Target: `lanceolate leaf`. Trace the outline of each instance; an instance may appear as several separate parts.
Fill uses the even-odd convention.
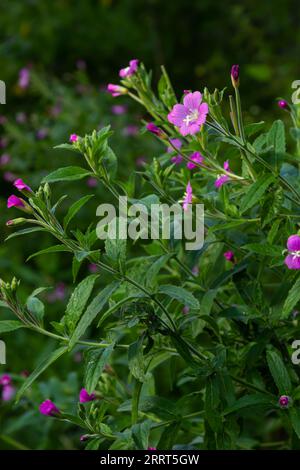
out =
[[[103,349],[99,348],[90,349],[86,354],[86,363],[84,383],[88,393],[92,393],[95,389],[98,381],[106,364],[108,364],[109,360],[114,348],[115,344],[111,343],[110,345]]]
[[[290,393],[292,387],[290,378],[287,370],[280,355],[276,351],[270,350],[267,353],[267,362],[272,376],[280,394],[284,394],[285,395]]]
[[[181,302],[184,305],[189,306],[187,307],[198,309],[200,306],[198,300],[194,297],[195,296],[185,289],[179,286],[171,285],[163,285],[159,287],[159,293],[162,293]]]
[[[61,252],[68,252],[72,251],[65,246],[65,245],[55,245],[39,251],[31,255],[27,258],[27,262],[28,261],[33,258],[40,255],[52,253]]]
[[[0,321],[0,334],[10,332],[16,330],[20,328],[24,328],[25,326],[24,324],[19,321],[11,320],[2,320],[4,321]]]
[[[64,229],[66,230],[70,222],[75,216],[80,209],[94,196],[92,195],[88,195],[84,197],[83,197],[74,203],[69,209],[67,214],[64,219]]]
[[[120,283],[119,281],[115,281],[103,289],[94,299],[87,308],[80,320],[70,340],[69,345],[69,349],[72,349],[76,342],[85,332],[88,327],[93,321],[100,312],[107,302],[115,290],[119,287]]]
[[[80,318],[90,296],[94,286],[95,282],[100,275],[90,275],[81,282],[75,289],[72,294],[67,306],[65,316],[65,323],[67,327],[69,332],[72,333],[77,323]]]
[[[66,167],[56,170],[45,177],[42,182],[45,183],[52,183],[62,181],[73,181],[82,179],[87,176],[88,176],[92,173],[91,172],[83,168],[78,167],[74,166],[69,166],[71,167]]]
[[[5,240],[6,241],[13,238],[24,235],[36,232],[41,232],[41,231],[45,232],[47,230],[41,227],[31,227],[33,228],[29,228],[25,229],[15,232],[8,236]]]
[[[242,214],[252,207],[261,200],[261,198],[266,190],[274,180],[274,175],[264,175],[252,185],[251,185],[249,189],[243,198],[241,203],[240,210],[241,214]]]
[[[38,377],[52,364],[67,351],[67,346],[63,346],[53,352],[45,359],[41,362],[33,372],[25,381],[22,385],[18,392],[16,396],[16,401],[17,403],[25,392]]]
[[[300,300],[300,277],[298,277],[298,278],[293,286],[289,292],[284,304],[282,311],[282,318],[286,318],[291,314],[292,310]]]

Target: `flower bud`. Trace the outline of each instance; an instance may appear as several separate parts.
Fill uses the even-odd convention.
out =
[[[285,100],[279,100],[278,102],[278,106],[282,109],[288,109],[289,106],[287,101]]]
[[[154,123],[150,122],[148,124],[147,122],[146,128],[148,131],[161,138],[164,137],[164,132],[157,126]]]
[[[238,88],[239,84],[239,65],[233,65],[231,69],[231,78],[232,84],[234,88]]]
[[[291,402],[291,398],[290,397],[286,395],[281,395],[278,401],[278,402],[281,408],[287,408]]]
[[[14,226],[23,224],[27,222],[29,220],[25,218],[15,218],[17,219],[12,219],[7,221],[6,224],[6,226],[11,227],[9,226]]]

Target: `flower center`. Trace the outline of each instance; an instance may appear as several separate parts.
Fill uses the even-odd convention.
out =
[[[197,120],[199,116],[199,113],[197,109],[193,110],[190,110],[190,112],[183,121],[184,121],[187,126],[191,123]]]
[[[300,250],[296,250],[298,251],[293,251],[289,253],[293,256],[293,259],[300,257]]]

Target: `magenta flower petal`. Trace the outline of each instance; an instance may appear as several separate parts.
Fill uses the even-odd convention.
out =
[[[219,188],[224,184],[228,182],[230,178],[226,175],[222,175],[220,176],[216,179],[214,184],[216,188]]]
[[[12,195],[8,198],[7,203],[7,208],[16,207],[25,207],[25,205],[23,201],[21,199],[14,195]]]
[[[202,96],[200,92],[198,91],[193,92],[195,93],[189,93],[184,96],[183,103],[186,108],[191,109],[191,110],[196,109],[199,107],[202,100]]]
[[[55,416],[61,413],[60,412],[60,411],[53,402],[49,399],[47,399],[42,403],[40,404],[39,409],[40,413],[47,416]]]
[[[189,181],[186,187],[186,191],[184,196],[183,205],[183,210],[188,210],[188,205],[192,203],[193,197],[192,187]]]
[[[176,149],[180,150],[181,146],[182,148],[182,143],[180,139],[174,138],[175,139],[170,139],[170,141]],[[175,151],[173,147],[169,146],[167,149],[167,152],[170,153],[174,152]]]
[[[191,170],[197,168],[198,165],[202,163],[203,163],[204,157],[200,154],[201,153],[197,151],[192,154],[191,154],[189,158],[190,160],[187,164],[187,168]]]
[[[296,234],[297,235],[292,235],[288,238],[287,243],[287,247],[289,251],[300,251],[300,236]]]
[[[179,127],[182,125],[183,121],[186,117],[188,112],[184,105],[180,104],[175,104],[171,112],[168,114],[168,118],[169,122],[170,122],[176,126]]]
[[[5,374],[0,377],[0,385],[2,386],[6,386],[11,384],[12,380],[10,376],[11,375]]]
[[[26,185],[22,179],[18,179],[14,181],[13,185],[20,191],[25,190],[31,192],[32,192],[32,189],[27,185]]]
[[[234,262],[234,253],[231,251],[225,251],[223,255],[226,260],[232,262]]]
[[[80,390],[79,399],[80,403],[90,402],[91,401],[95,400],[96,396],[95,393],[88,394],[87,390],[84,388]]]
[[[287,267],[292,270],[299,270],[300,268],[300,257],[295,256],[292,254],[290,254],[286,256],[285,261],[284,261]]]
[[[135,73],[137,72],[139,60],[138,59],[134,59],[130,61],[128,66],[124,68],[119,71],[119,75],[121,78],[125,78],[129,77]]]
[[[2,390],[2,395],[1,397],[4,402],[10,401],[14,396],[16,392],[16,390],[13,386],[9,384],[10,385],[5,385]]]

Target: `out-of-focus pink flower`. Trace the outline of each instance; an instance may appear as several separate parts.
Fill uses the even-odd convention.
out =
[[[182,143],[180,139],[174,138],[175,139],[170,139],[170,143],[177,149],[180,150],[182,146]],[[184,158],[180,155],[178,154],[172,157],[171,158],[171,162],[177,165],[181,163],[183,159]],[[172,146],[168,146],[167,148],[167,152],[170,153],[176,152]]]
[[[189,313],[190,309],[189,306],[184,306],[182,309],[182,313],[185,315]]]
[[[111,109],[113,114],[118,115],[122,115],[126,113],[127,109],[128,108],[124,105],[113,105]]]
[[[231,251],[225,251],[223,255],[226,260],[230,262],[234,262],[234,253]]]
[[[3,386],[2,391],[1,397],[4,402],[10,401],[14,396],[16,392],[15,386],[14,388],[11,384]]]
[[[12,195],[8,198],[7,203],[7,208],[16,207],[22,208],[25,207],[23,200],[14,195]]]
[[[36,134],[36,138],[39,140],[43,140],[44,139],[48,136],[49,132],[49,130],[45,128],[40,128],[42,129],[37,130]]]
[[[119,76],[122,78],[127,78],[136,73],[138,66],[139,60],[135,59],[134,59],[130,61],[128,66],[127,67],[120,70],[119,72]]]
[[[285,100],[279,100],[278,102],[278,106],[282,109],[287,109],[289,106],[287,101]]]
[[[87,181],[87,186],[91,188],[93,188],[97,187],[98,183],[98,182],[97,178],[93,177],[89,177]]]
[[[80,403],[84,403],[88,402],[93,401],[97,398],[96,397],[95,393],[88,394],[87,390],[84,388],[80,390],[79,399]]]
[[[25,112],[21,111],[17,113],[15,118],[17,123],[22,124],[24,124],[27,120],[27,116]]]
[[[55,105],[50,108],[50,115],[55,118],[56,117],[61,113],[62,109],[62,105],[60,103],[56,103]]]
[[[189,156],[189,161],[186,166],[190,170],[197,168],[197,166],[203,163],[204,158],[201,154],[201,153],[197,151],[195,152]]]
[[[111,94],[113,97],[117,97],[128,92],[126,88],[118,85],[112,84],[111,83],[107,85],[107,92]]]
[[[28,68],[24,67],[19,72],[19,77],[18,84],[20,88],[24,89],[28,88],[30,81],[30,71]]]
[[[7,146],[8,142],[8,138],[7,137],[4,137],[0,138],[0,148],[5,148]]]
[[[190,183],[189,181],[186,187],[186,190],[183,201],[183,210],[188,210],[188,205],[192,203],[193,196],[192,187]]]
[[[69,140],[71,143],[77,142],[78,138],[78,135],[74,133],[70,135]]]
[[[131,124],[123,128],[122,134],[125,136],[136,136],[138,134],[139,130],[138,126]]]
[[[202,97],[201,92],[197,91],[193,93],[189,93],[185,95],[183,100],[183,104],[176,104],[171,111],[168,116],[168,120],[175,126],[179,128],[179,132],[184,136],[190,134],[192,135],[198,132],[203,124],[205,123],[207,115],[209,111],[208,104],[206,103],[202,103]]]
[[[136,164],[138,167],[142,167],[146,164],[146,160],[144,156],[141,156],[136,159]]]
[[[55,416],[60,414],[60,411],[53,402],[49,399],[46,400],[40,404],[39,409],[40,413],[47,416]]]
[[[7,121],[7,119],[4,115],[0,115],[0,125],[4,125]]]
[[[11,158],[9,154],[2,154],[0,158],[0,166],[4,166],[8,164],[10,162]]]
[[[219,175],[215,181],[215,183],[214,184],[216,188],[220,188],[221,186],[229,181],[230,181],[230,179],[228,175],[224,174],[223,175]],[[224,162],[223,167],[225,171],[231,172],[229,165],[229,161],[228,160]]]
[[[53,291],[54,292],[49,293],[47,297],[48,302],[52,303],[58,300],[64,300],[66,295],[66,287],[64,283],[63,282],[59,282],[61,283],[58,283]]]
[[[158,449],[154,447],[148,447],[147,450],[154,451]]]
[[[163,137],[164,136],[164,132],[157,126],[154,123],[150,122],[146,124],[146,129],[150,132],[159,137]]]
[[[12,381],[11,376],[7,374],[3,374],[0,378],[0,386],[5,386],[10,385]]]
[[[7,171],[3,173],[3,179],[7,182],[12,182],[16,179],[16,175],[11,172]]]
[[[98,272],[98,266],[94,263],[90,263],[88,266],[88,268],[89,272],[94,273]]]
[[[32,190],[22,179],[18,179],[14,181],[13,186],[20,191],[24,191],[32,192]]]
[[[297,235],[292,235],[288,238],[287,243],[287,248],[289,253],[286,257],[285,259],[285,263],[288,268],[292,270],[299,270],[300,268],[300,236],[296,234]]]
[[[79,59],[76,61],[76,65],[77,69],[81,70],[85,70],[86,68],[86,63],[83,59]]]
[[[200,275],[199,274],[199,269],[198,265],[195,265],[192,269],[192,271],[191,269],[193,275],[196,276]]]

